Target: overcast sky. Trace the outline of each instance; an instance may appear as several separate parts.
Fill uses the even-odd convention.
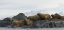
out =
[[[62,12],[64,12],[64,0],[0,0],[0,19],[4,17],[15,15],[22,12],[24,13],[29,11],[36,10],[44,10],[49,11],[49,13]]]

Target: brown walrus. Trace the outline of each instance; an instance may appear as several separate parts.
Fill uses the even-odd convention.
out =
[[[61,15],[60,15],[56,13],[51,15],[53,19],[62,19]]]
[[[33,21],[39,20],[41,18],[37,15],[33,15],[35,16],[30,16],[26,19],[29,19]]]
[[[19,20],[21,21],[15,20],[13,20],[12,23],[13,25],[19,27],[25,25],[25,20]]]
[[[29,19],[25,19],[26,25],[29,25],[33,23],[33,21]]]
[[[45,14],[39,13],[37,14],[42,20],[46,20],[51,19],[51,16],[49,14]]]

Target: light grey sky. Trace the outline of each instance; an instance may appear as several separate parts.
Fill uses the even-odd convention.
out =
[[[34,10],[32,11],[36,10],[34,11],[40,10],[44,10],[49,11],[47,12],[52,14],[58,12],[64,12],[64,0],[0,0],[0,19],[4,17],[12,16],[22,12],[24,13],[30,11]]]

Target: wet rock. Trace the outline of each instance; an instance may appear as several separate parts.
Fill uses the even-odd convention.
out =
[[[8,27],[6,26],[11,25],[11,23],[6,21],[0,20],[0,27]]]
[[[41,20],[35,21],[31,24],[26,26],[26,28],[51,28],[58,27],[56,28],[63,27],[64,25],[64,23],[59,19],[51,19],[51,21],[49,20]],[[62,22],[59,22],[60,21]]]
[[[14,28],[14,25],[11,24],[11,25],[6,26],[9,28]]]
[[[51,21],[49,20],[41,20],[35,21],[31,24],[29,25],[25,25],[20,28],[52,28],[56,27],[54,28],[64,27],[64,21],[62,21],[59,19],[51,19]],[[10,26],[13,27],[15,26]],[[60,21],[60,22],[59,23],[59,21]]]
[[[46,21],[38,20],[40,21],[35,21],[31,24],[26,26],[28,27],[26,28],[43,28],[44,26],[42,25],[44,25]]]

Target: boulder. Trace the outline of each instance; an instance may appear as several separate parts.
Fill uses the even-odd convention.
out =
[[[27,18],[28,17],[23,14],[23,13],[19,13],[19,14],[13,17],[12,19],[23,20]]]
[[[11,25],[11,23],[7,21],[0,20],[0,27],[6,27],[10,25]]]
[[[11,18],[4,18],[3,21],[7,21],[11,22]]]

